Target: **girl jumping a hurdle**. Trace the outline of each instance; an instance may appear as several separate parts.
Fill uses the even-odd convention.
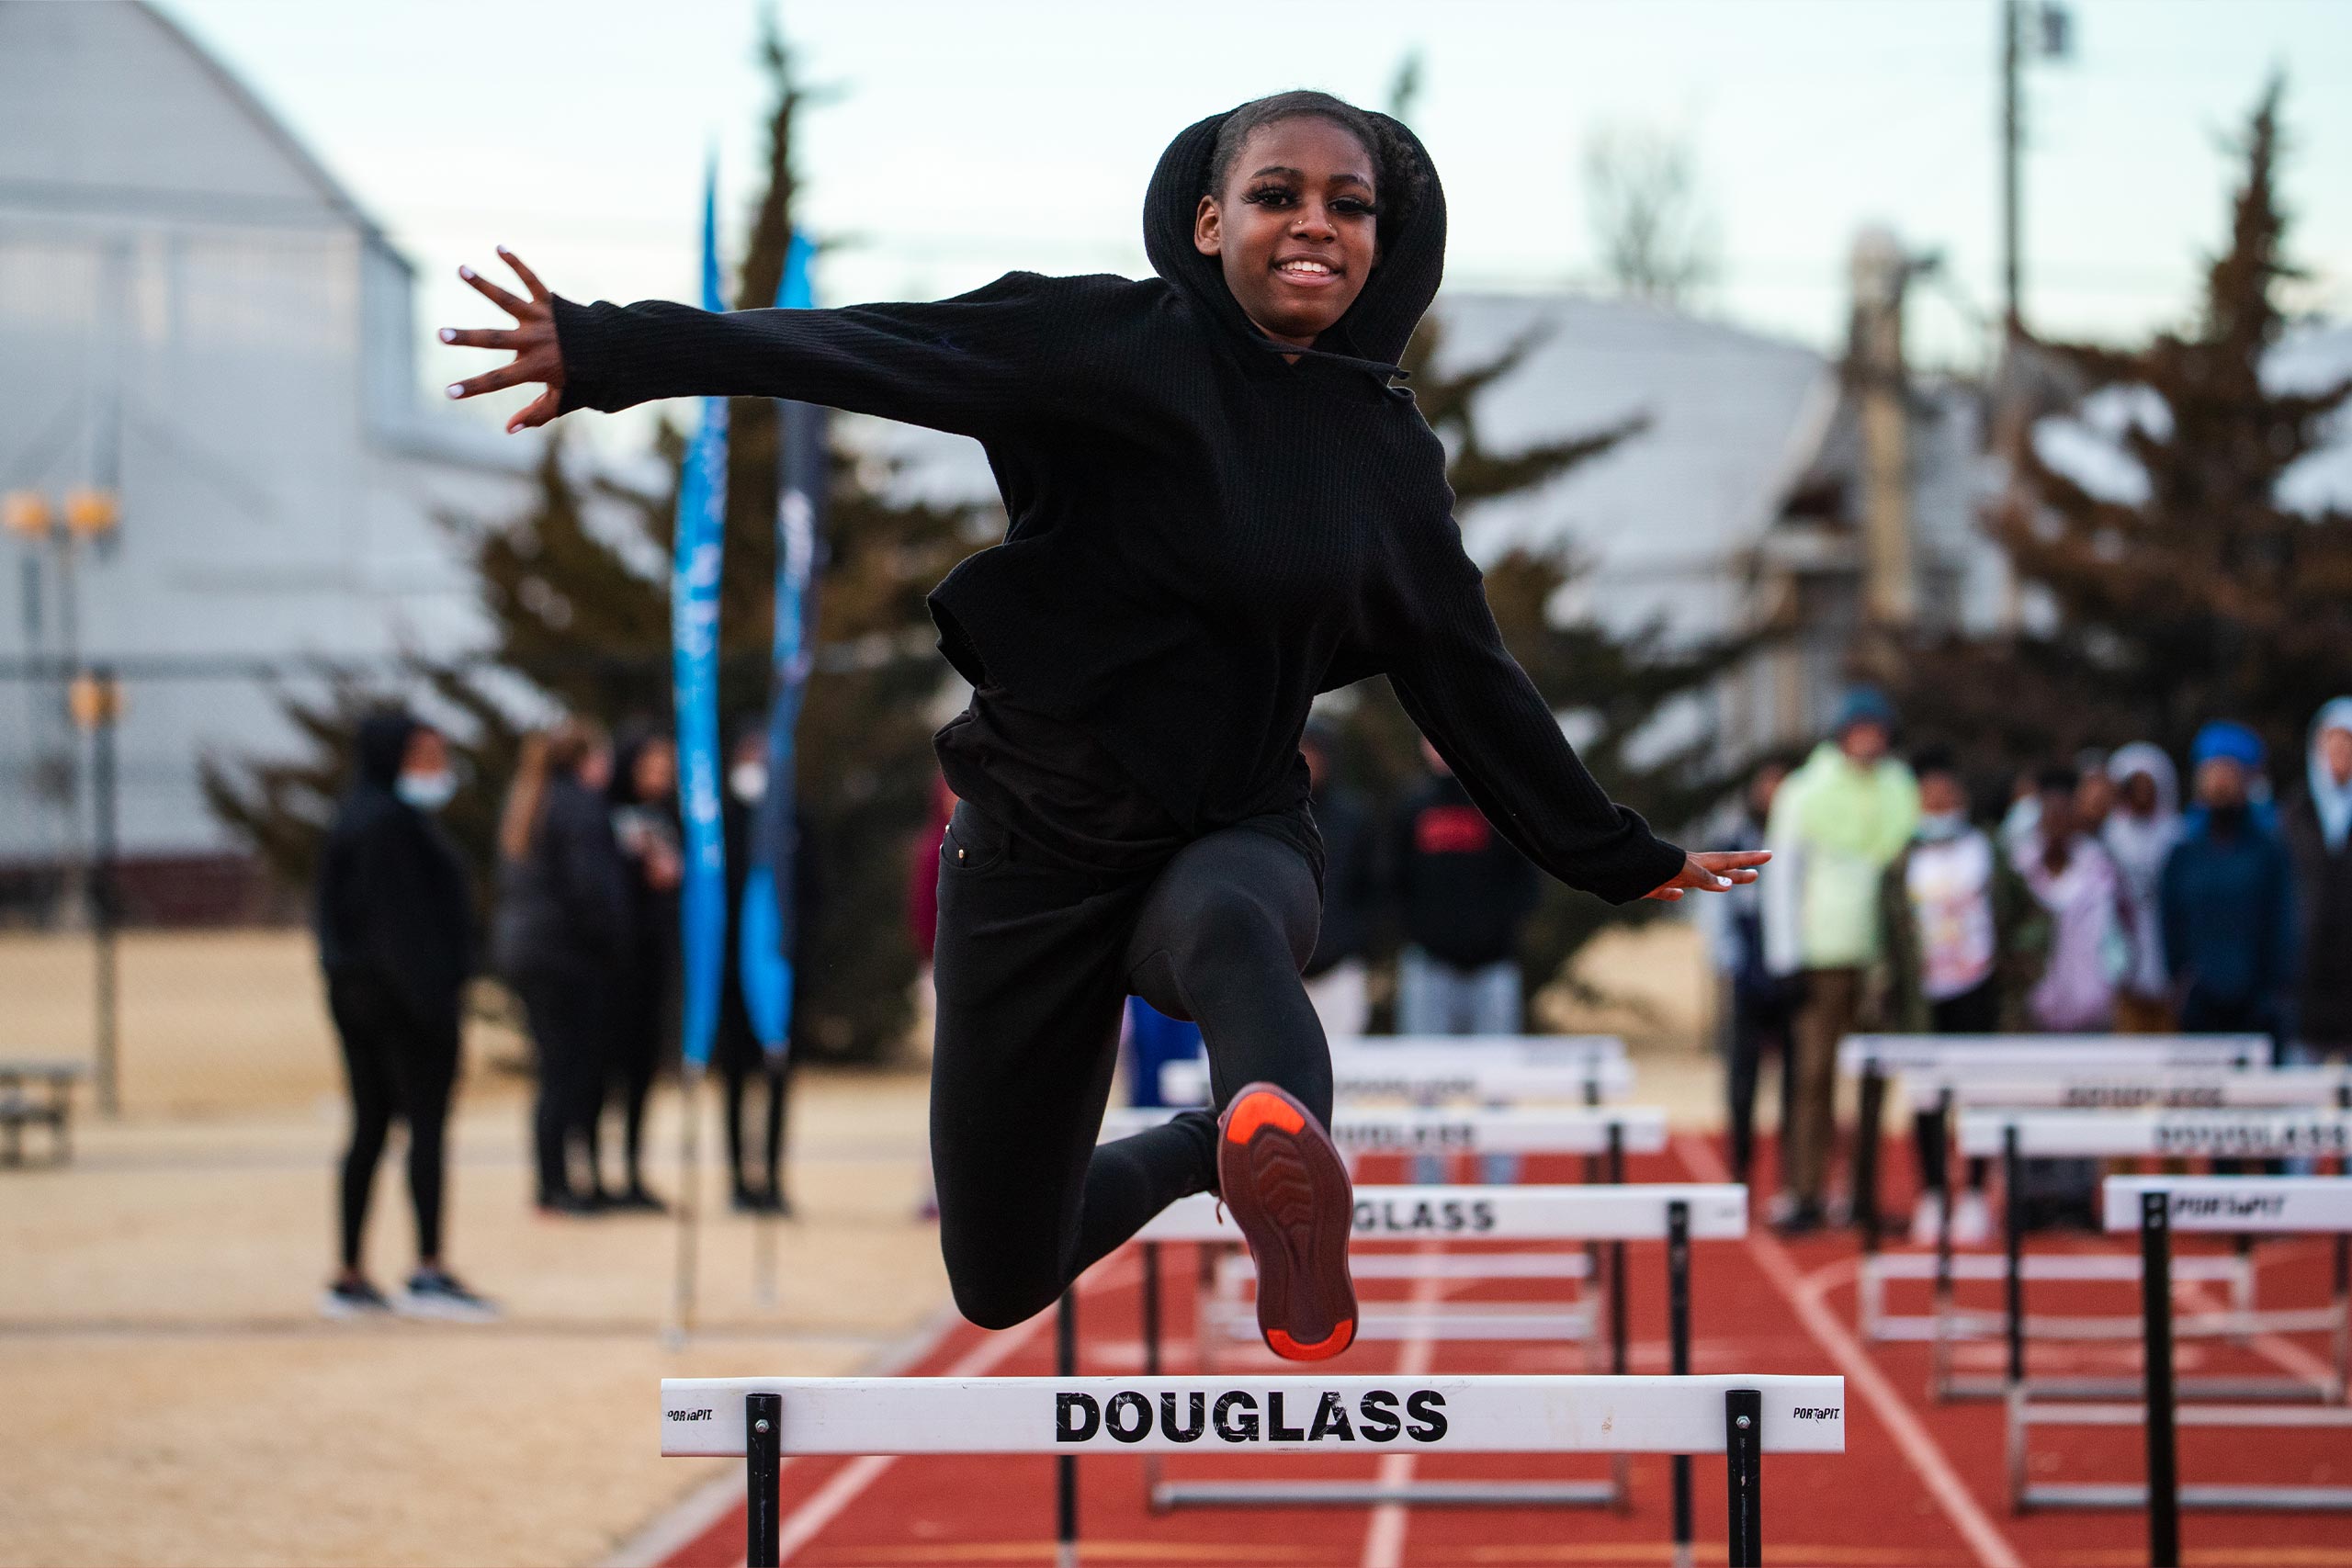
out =
[[[1299,977],[1319,922],[1322,853],[1298,743],[1316,694],[1382,673],[1494,826],[1550,874],[1613,903],[1753,882],[1763,852],[1685,853],[1599,789],[1500,637],[1453,515],[1443,452],[1394,364],[1440,284],[1447,218],[1428,154],[1404,125],[1317,92],[1264,97],[1185,129],[1161,156],[1144,203],[1151,279],[1018,274],[940,302],[712,313],[665,301],[581,304],[555,294],[503,246],[527,299],[461,267],[459,276],[515,319],[512,329],[442,331],[442,342],[514,352],[512,362],[448,388],[452,398],[543,384],[508,430],[674,396],[775,397],[825,404],[975,437],[985,446],[1011,520],[1004,542],[965,559],[928,596],[944,654],[975,693],[934,744],[958,804],[941,845],[931,1134],[945,1263],[961,1312],[991,1328],[1026,1320],[1170,1202],[1205,1190],[1221,1195],[1252,1252],[1261,1334],[1280,1356],[1312,1361],[1346,1349],[1358,1314],[1347,1261],[1351,1190],[1328,1134],[1333,1083],[1326,1039]],[[1131,993],[1203,1030],[1216,1108],[1098,1146],[1124,999]]]

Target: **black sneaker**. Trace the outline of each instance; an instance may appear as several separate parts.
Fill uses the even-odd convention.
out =
[[[1343,1161],[1317,1120],[1295,1097],[1269,1083],[1243,1087],[1219,1118],[1217,1145],[1220,1194],[1248,1243],[1257,1274],[1257,1308],[1261,1335],[1272,1352],[1289,1360],[1321,1360],[1344,1352],[1355,1337],[1358,1309],[1347,1259],[1353,1218],[1352,1190]]]
[[[392,1304],[372,1283],[361,1280],[356,1282],[337,1282],[330,1285],[320,1296],[319,1310],[323,1318],[341,1320],[388,1315],[394,1310]]]
[[[661,1214],[668,1213],[666,1203],[640,1184],[632,1184],[626,1191],[606,1200],[607,1206],[615,1210]]]
[[[458,1322],[484,1323],[497,1320],[502,1314],[494,1303],[469,1291],[451,1273],[437,1269],[420,1269],[412,1274],[393,1309],[404,1316]]]

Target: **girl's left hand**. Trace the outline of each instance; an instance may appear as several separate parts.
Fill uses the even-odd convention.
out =
[[[1757,882],[1758,875],[1757,869],[1772,858],[1770,851],[1705,852],[1689,853],[1679,874],[1643,897],[1658,901],[1676,901],[1682,898],[1686,890],[1723,892],[1737,885]]]

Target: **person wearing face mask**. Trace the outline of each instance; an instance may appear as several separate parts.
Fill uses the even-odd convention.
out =
[[[2215,720],[2199,730],[2192,748],[2192,774],[2197,804],[2165,864],[2160,889],[2163,936],[2181,1029],[2193,1032],[2242,1032],[2279,1035],[2294,972],[2295,893],[2288,852],[2254,807],[2251,786],[2264,764],[2260,739],[2242,724]]]
[[[2163,867],[2180,833],[2177,776],[2171,758],[2153,743],[2138,742],[2119,748],[2108,763],[2108,773],[2115,787],[2115,802],[2098,833],[2121,878],[2128,963],[2117,991],[2115,1025],[2121,1033],[2167,1033],[2175,1027],[2164,950],[2159,894]]]
[[[1795,1021],[1796,1100],[1781,1135],[1785,1206],[1773,1217],[1782,1231],[1804,1235],[1826,1224],[1825,1194],[1836,1136],[1835,1111],[1838,1045],[1860,1019],[1865,973],[1880,955],[1879,888],[1885,869],[1912,840],[1920,807],[1917,784],[1905,764],[1888,754],[1896,717],[1893,705],[1876,690],[1858,687],[1844,698],[1826,738],[1777,792],[1768,823],[1766,848],[1782,870],[1764,884],[1763,931],[1768,965],[1775,975],[1798,976],[1803,997]]]
[[[2294,863],[2300,923],[2300,969],[2295,1023],[2298,1058],[2315,1061],[2330,1055],[2352,1061],[2352,695],[2334,698],[2318,712],[2310,728],[2304,787],[2281,818]]]
[[[1912,841],[1888,868],[1881,883],[1883,959],[1872,987],[1883,997],[1889,1027],[1901,1032],[1948,1035],[1994,1033],[2017,1021],[2019,986],[2047,932],[2029,891],[1990,835],[1970,822],[1966,788],[1951,753],[1928,748],[1913,760],[1920,800],[1920,819]],[[1917,1108],[1914,1123],[1922,1193],[1912,1222],[1915,1241],[1933,1240],[1948,1199],[1949,1136],[1943,1115],[1930,1104]],[[1987,1162],[1973,1158],[1952,1222],[1952,1235],[1965,1245],[1989,1235],[1989,1213],[1984,1195]]]
[[[459,1066],[462,993],[472,964],[469,890],[462,862],[432,817],[456,792],[444,737],[402,709],[368,715],[356,733],[355,778],[327,835],[319,863],[315,927],[330,1008],[344,1055],[353,1115],[340,1180],[340,1269],[321,1299],[321,1311],[332,1318],[394,1312],[477,1322],[497,1315],[492,1303],[466,1288],[442,1263],[445,1128]],[[394,1119],[408,1129],[407,1169],[416,1232],[417,1263],[396,1302],[368,1280],[362,1263],[363,1234],[375,1171]]]
[[[736,931],[752,863],[752,822],[769,786],[764,719],[745,719],[734,734],[722,807],[729,929],[723,942],[724,966],[720,1010],[712,1056],[722,1084],[722,1108],[732,1207],[738,1212],[790,1214],[793,1209],[783,1179],[791,1072],[797,1051],[772,1056],[758,1038],[742,989],[741,953]],[[800,953],[819,911],[819,866],[805,816],[795,814],[797,843],[794,869],[794,930]],[[764,1087],[764,1103],[759,1109],[762,1134],[755,1144],[745,1122],[754,1087]],[[795,962],[794,1034],[797,1035],[803,1017],[806,965]]]

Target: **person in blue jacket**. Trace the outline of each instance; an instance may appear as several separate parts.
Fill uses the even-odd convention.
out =
[[[2285,844],[2254,810],[2250,786],[2260,774],[2265,750],[2254,732],[2233,721],[2208,723],[2194,739],[2191,760],[2196,805],[2164,867],[2160,895],[2165,949],[2183,1030],[2193,1032],[2260,1032],[2279,1039],[2288,1025],[2286,1006],[2294,975],[2295,919],[2291,863]]]

